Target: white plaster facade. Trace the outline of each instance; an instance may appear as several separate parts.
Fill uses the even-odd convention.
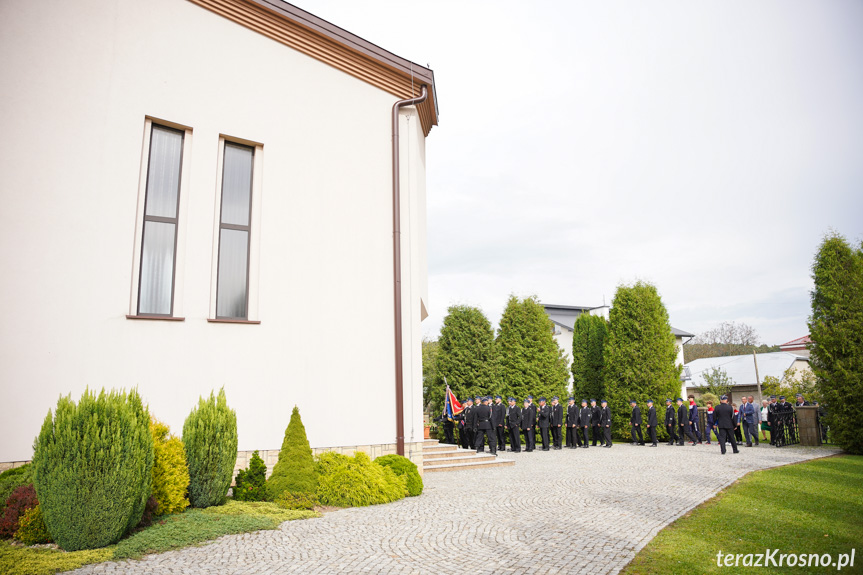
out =
[[[311,446],[382,445],[395,443],[391,133],[391,111],[395,96],[185,0],[53,2],[0,2],[0,132],[0,270],[3,321],[0,328],[0,462],[30,459],[34,436],[61,394],[77,398],[85,388],[138,388],[153,413],[177,433],[199,397],[223,386],[238,418],[239,450],[278,449],[293,406],[299,405]],[[174,315],[185,321],[129,320],[135,313],[140,192],[148,117],[186,127],[178,232]],[[401,152],[405,442],[423,441],[421,323],[427,308],[425,165],[425,137],[414,107],[401,113]],[[221,137],[257,143],[250,269],[249,317],[261,324],[211,323]],[[332,325],[340,325],[349,337],[334,340]]]

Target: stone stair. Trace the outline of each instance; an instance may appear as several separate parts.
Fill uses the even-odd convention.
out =
[[[467,450],[454,445],[442,444],[437,440],[425,440],[423,444],[423,472],[452,471],[458,470],[509,466],[514,465],[515,461],[496,457],[487,452],[477,454],[474,450]]]

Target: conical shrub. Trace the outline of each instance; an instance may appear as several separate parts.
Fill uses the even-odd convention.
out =
[[[222,389],[217,397],[211,392],[209,399],[200,398],[198,406],[194,408],[184,423],[182,440],[185,446],[189,473],[189,501],[193,507],[204,508],[223,503],[230,485],[237,456],[238,435],[237,430],[236,413],[228,407],[224,390]]]
[[[156,515],[180,513],[190,504],[186,496],[190,481],[184,446],[181,439],[171,434],[168,426],[160,421],[153,419],[150,427],[154,443],[154,463],[152,472],[153,476],[151,494],[157,502]]]
[[[102,391],[98,397],[88,390],[76,405],[69,396],[59,398],[55,415],[49,411],[34,445],[34,482],[44,521],[51,536],[60,547],[68,551],[103,547],[116,542],[139,522],[150,494],[153,460],[153,442],[149,427],[150,416],[136,390],[128,392]]]
[[[290,421],[287,427],[278,460],[267,483],[267,490],[268,500],[275,501],[283,492],[309,494],[315,494],[318,484],[318,478],[312,453],[300,415],[298,407],[294,406]]]

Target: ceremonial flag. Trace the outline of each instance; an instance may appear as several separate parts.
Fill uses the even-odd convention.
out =
[[[445,409],[446,417],[451,421],[453,420],[453,416],[461,413],[464,408],[458,401],[447,384],[446,388],[445,403]]]

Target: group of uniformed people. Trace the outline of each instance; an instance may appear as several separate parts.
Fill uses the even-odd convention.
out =
[[[536,450],[536,434],[539,429],[542,450],[562,449],[565,434],[565,448],[587,448],[592,436],[592,444],[611,448],[611,413],[605,400],[601,400],[601,408],[595,399],[581,401],[581,406],[576,405],[575,398],[570,396],[565,414],[558,396],[553,396],[549,405],[545,397],[540,397],[536,405],[532,394],[523,400],[523,407],[518,407],[515,397],[510,397],[505,405],[502,396],[496,395],[493,400],[491,396],[480,396],[462,401],[463,411],[453,417],[453,421],[442,418],[447,443],[455,443],[453,432],[457,427],[461,448],[475,448],[477,452],[483,452],[487,441],[491,453],[497,455],[498,446],[504,450],[508,437],[511,452],[530,452]]]

